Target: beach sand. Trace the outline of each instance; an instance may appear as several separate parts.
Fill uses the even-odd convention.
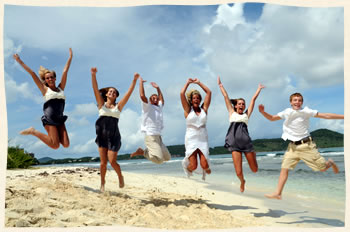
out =
[[[24,170],[6,170],[5,227],[74,227],[97,226],[126,226],[165,229],[209,229],[272,226],[279,227],[312,227],[316,225],[299,223],[288,224],[289,221],[295,221],[295,218],[290,218],[286,215],[282,217],[274,217],[263,196],[259,197],[253,197],[249,194],[231,193],[206,188],[206,182],[195,179],[123,172],[126,187],[119,189],[116,172],[107,170],[105,192],[99,192],[100,182],[99,170],[95,168],[78,167],[49,167]],[[288,202],[278,201],[281,205],[288,205]]]

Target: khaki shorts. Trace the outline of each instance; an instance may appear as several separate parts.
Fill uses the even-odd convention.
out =
[[[160,164],[171,159],[171,155],[166,146],[163,144],[162,139],[160,135],[146,135],[144,140],[145,142],[146,148],[144,151],[144,157],[153,162],[157,164]]]
[[[290,169],[294,169],[297,164],[300,160],[303,160],[306,164],[308,166],[313,170],[316,171],[324,170],[326,167],[326,160],[321,156],[316,147],[316,145],[313,141],[309,141],[309,142],[298,145],[292,144],[294,143],[289,143],[287,150],[284,155],[284,157],[282,163],[282,168]]]

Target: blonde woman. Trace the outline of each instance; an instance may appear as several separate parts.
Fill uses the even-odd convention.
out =
[[[44,67],[40,66],[39,74],[40,78],[21,60],[18,54],[13,55],[14,59],[31,75],[35,83],[38,87],[44,98],[45,102],[43,108],[44,114],[41,119],[44,127],[48,133],[46,134],[42,133],[32,127],[31,127],[20,132],[20,134],[25,135],[32,135],[38,138],[51,148],[55,149],[59,148],[60,144],[65,148],[69,147],[69,139],[67,131],[64,123],[67,119],[67,116],[63,115],[65,104],[65,98],[64,91],[66,84],[68,71],[72,60],[73,54],[72,50],[73,49],[69,48],[69,58],[64,68],[60,83],[56,87],[56,75],[55,71],[46,69]]]
[[[117,162],[117,158],[118,152],[121,146],[121,137],[118,125],[121,111],[129,99],[135,87],[139,74],[135,72],[134,78],[128,90],[122,99],[117,104],[116,100],[119,95],[117,88],[111,87],[103,88],[99,90],[96,78],[97,68],[91,68],[92,81],[92,85],[97,104],[99,111],[99,117],[95,123],[97,137],[95,141],[98,147],[100,158],[100,166],[101,184],[100,191],[104,193],[105,187],[105,178],[107,167],[107,160],[108,160],[118,176],[120,189],[124,187],[124,180],[120,166]]]
[[[201,83],[199,79],[193,79],[189,78],[184,86],[181,91],[180,95],[181,101],[184,110],[184,114],[186,121],[185,150],[185,157],[182,163],[184,170],[188,177],[191,176],[193,171],[195,171],[202,175],[202,179],[205,180],[205,175],[211,173],[209,166],[209,153],[208,136],[206,126],[208,109],[210,104],[211,98],[211,92],[209,88],[202,83]],[[196,84],[200,86],[206,94],[204,99],[204,103],[201,105],[202,98],[198,90],[192,90],[186,93],[187,88],[191,84]]]

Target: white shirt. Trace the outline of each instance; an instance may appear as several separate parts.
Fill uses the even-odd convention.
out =
[[[46,92],[44,96],[43,97],[45,102],[46,102],[52,99],[62,99],[66,100],[65,99],[64,91],[60,88],[58,87],[59,92],[54,91],[50,88],[48,87]]]
[[[283,119],[285,119],[284,123],[283,124],[283,130],[282,139],[287,140],[287,139],[291,141],[298,141],[306,137],[310,136],[309,129],[309,117],[313,117],[317,114],[318,110],[313,110],[307,107],[306,107],[299,110],[293,110],[292,108],[288,108],[283,111],[278,113],[277,115]]]
[[[120,112],[118,108],[118,104],[113,108],[107,108],[104,103],[103,105],[99,110],[99,116],[107,116],[114,117],[119,119],[120,117]]]
[[[229,123],[236,122],[243,122],[247,125],[248,125],[248,121],[249,119],[247,114],[246,113],[240,114],[238,114],[238,113],[234,111],[230,116],[229,121],[231,122]]]
[[[163,128],[163,115],[162,111],[163,107],[163,103],[160,101],[158,102],[158,106],[148,103],[144,103],[142,100],[142,116],[141,131],[145,133],[147,134],[145,135],[160,135]]]

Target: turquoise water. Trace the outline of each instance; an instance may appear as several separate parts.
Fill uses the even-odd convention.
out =
[[[345,204],[345,181],[344,158],[344,150],[342,146],[339,148],[334,148],[318,149],[326,159],[331,158],[336,162],[340,170],[339,174],[334,174],[331,168],[325,172],[314,172],[301,161],[294,170],[289,172],[289,177],[284,189],[283,194],[290,197],[307,200],[324,200],[342,205]],[[243,161],[243,168],[246,181],[246,192],[248,195],[250,190],[259,193],[274,192],[279,178],[280,168],[283,156],[283,151],[277,152],[271,152],[257,153],[257,157],[259,168],[258,173],[252,173],[245,159]],[[217,189],[229,192],[238,192],[239,182],[235,174],[231,154],[224,155],[214,155],[210,156],[212,174],[207,176],[208,188]],[[179,177],[186,177],[181,165],[182,157],[176,157],[169,161],[160,165],[154,164],[147,160],[124,160],[118,161],[123,171],[138,173],[144,173],[164,175]],[[81,163],[77,164],[54,165],[57,166],[74,166],[99,167],[99,163]],[[192,179],[195,181],[201,181],[200,175],[195,175]]]

